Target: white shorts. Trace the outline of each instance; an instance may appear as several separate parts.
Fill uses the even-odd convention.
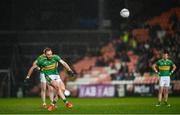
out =
[[[169,87],[170,85],[170,76],[161,76],[160,79],[159,83],[160,87]]]
[[[49,76],[51,80],[55,80],[59,82],[62,81],[59,75],[49,75]],[[40,82],[43,83],[47,83],[48,82],[49,84],[49,81],[48,81],[43,73],[40,73]]]

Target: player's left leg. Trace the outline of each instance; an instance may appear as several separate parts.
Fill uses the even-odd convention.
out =
[[[62,91],[64,92],[65,90],[65,86],[62,80],[59,80],[59,84]]]
[[[164,102],[166,106],[170,106],[172,105],[168,104],[167,100],[168,101],[169,88],[170,84],[170,77],[168,77],[167,76],[165,85],[164,90]]]
[[[67,106],[65,107],[72,108],[73,105],[68,101],[67,100],[65,96],[64,95],[64,94],[60,88],[59,84],[57,80],[53,80],[52,79],[51,84],[56,90],[59,97],[60,96],[65,104]],[[55,105],[57,102],[55,99],[52,104],[48,107],[48,110],[51,111],[55,108]]]
[[[165,87],[164,90],[164,102],[166,106],[170,106],[172,105],[168,104],[167,100],[168,102],[168,92],[169,88],[167,87]]]
[[[64,100],[63,101],[65,104],[67,108],[72,108],[73,105],[68,101],[67,100],[64,94],[65,88],[65,86],[61,79],[58,79],[56,80],[59,86],[59,92],[56,93],[59,93],[60,97]]]

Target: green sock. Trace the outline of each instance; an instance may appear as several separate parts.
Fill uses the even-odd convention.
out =
[[[52,102],[52,104],[56,104],[57,103],[54,99]]]
[[[63,102],[66,103],[67,101],[66,97],[64,100],[63,98]]]

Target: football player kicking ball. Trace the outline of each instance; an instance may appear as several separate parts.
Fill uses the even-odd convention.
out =
[[[57,63],[60,63],[67,69],[68,73],[72,76],[74,76],[74,73],[67,63],[61,59],[58,55],[53,55],[52,50],[50,48],[46,48],[45,51],[45,58],[44,58],[37,60],[37,62],[35,66],[36,68],[40,67],[41,68],[41,72],[44,73],[47,83],[53,87],[55,89],[58,96],[61,97],[66,106],[66,107],[71,108],[72,108],[73,105],[68,101],[67,101],[66,97],[65,97],[63,92],[64,92],[63,90],[61,85],[62,85],[64,85],[61,79],[60,78],[59,73],[57,69]],[[57,104],[57,99],[59,98],[54,98],[53,102],[51,104],[48,108],[49,111],[52,111],[55,107],[56,102]],[[60,85],[58,84],[62,84]]]
[[[166,51],[164,52],[163,53],[162,59],[159,60],[152,66],[154,71],[158,74],[160,78],[159,85],[160,87],[158,97],[158,104],[157,102],[156,106],[160,106],[161,105],[162,97],[163,95],[164,97],[164,103],[166,106],[170,106],[172,105],[168,104],[167,99],[168,101],[168,91],[170,84],[170,76],[172,75],[176,68],[176,66],[172,61],[168,59],[168,52]]]

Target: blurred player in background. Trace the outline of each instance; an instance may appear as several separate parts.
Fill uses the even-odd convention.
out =
[[[158,104],[157,102],[156,106],[160,106],[161,105],[162,97],[164,97],[164,103],[166,106],[170,106],[167,101],[168,101],[168,91],[170,84],[170,76],[172,75],[176,68],[176,66],[173,62],[173,61],[169,59],[168,60],[169,56],[167,51],[164,51],[162,57],[162,59],[158,60],[155,64],[154,63],[152,67],[154,71],[158,74],[160,78],[159,85],[160,87],[158,97]]]
[[[67,70],[70,76],[74,76],[74,73],[68,64],[64,61],[57,55],[53,55],[52,50],[50,48],[46,48],[48,49],[45,49],[45,57],[43,58],[38,59],[36,64],[34,66],[35,68],[39,67],[41,68],[41,72],[43,72],[45,76],[47,83],[53,87],[56,91],[56,94],[62,98],[64,103],[65,103],[66,107],[71,108],[72,108],[72,104],[68,101],[67,100],[65,96],[64,97],[64,93],[65,87],[64,89],[64,84],[60,78],[58,70],[57,63],[61,63]],[[56,101],[57,103],[57,98],[54,98],[53,102],[51,104],[48,108],[49,111],[52,111],[55,107]]]
[[[47,108],[46,101],[46,90],[48,85],[48,91],[51,102],[53,101],[54,95],[53,87],[47,84],[44,73],[42,72],[40,72],[40,79],[41,85],[40,83],[41,87],[41,93],[42,103],[43,101],[42,106],[43,108]],[[26,79],[29,79],[34,69],[36,69],[40,70],[40,68],[36,66],[37,60],[40,60],[47,57],[45,55],[45,50],[47,49],[46,47],[43,51],[43,54],[38,57],[33,63],[32,67],[30,68],[26,77]]]

